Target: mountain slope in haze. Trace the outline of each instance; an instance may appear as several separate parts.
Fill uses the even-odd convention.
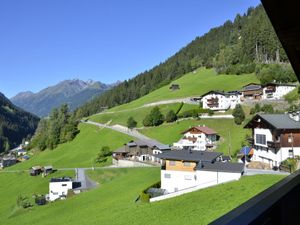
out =
[[[38,117],[30,113],[26,112],[19,108],[15,106],[0,92],[0,152],[10,149],[15,147],[21,143],[23,138],[26,138],[33,135],[37,126],[39,119]]]
[[[221,26],[213,28],[201,37],[197,37],[186,46],[165,61],[152,68],[152,69],[139,74],[135,77],[124,82],[116,86],[102,95],[96,98],[79,108],[77,112],[78,117],[88,116],[101,111],[103,106],[112,107],[133,101],[165,85],[189,72],[191,72],[200,67],[215,68],[218,73],[233,74],[248,74],[259,71],[265,71],[263,67],[259,67],[260,65],[264,66],[273,63],[287,64],[289,61],[261,4],[255,8],[251,7],[242,15],[238,14],[233,21],[228,20]],[[272,76],[272,71],[270,71],[269,82],[275,79]],[[281,81],[285,83],[291,81]]]
[[[110,88],[114,85],[109,85],[89,80],[90,81],[84,81],[77,79],[67,80],[61,82],[56,85],[46,88],[37,93],[27,92],[22,92],[10,99],[16,105],[24,109],[41,117],[45,117],[50,113],[52,109],[60,106],[61,104],[65,103],[69,104],[70,110],[73,110],[88,101],[92,99],[94,96],[99,95]]]

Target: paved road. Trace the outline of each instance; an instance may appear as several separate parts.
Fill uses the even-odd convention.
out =
[[[150,138],[140,133],[135,129],[129,129],[126,127],[119,125],[115,125],[111,126],[106,124],[103,124],[95,122],[89,120],[87,121],[80,121],[83,123],[91,124],[100,127],[102,127],[114,130],[118,132],[120,132],[133,137],[137,138],[141,140],[151,140]],[[156,141],[155,139],[154,141]]]
[[[248,176],[252,175],[265,174],[283,175],[289,175],[290,173],[280,171],[268,170],[252,169],[245,168],[245,170],[244,175]]]
[[[76,180],[77,182],[81,182],[81,187],[77,189],[85,190],[90,189],[97,187],[98,184],[90,179],[86,174],[85,171],[87,169],[83,168],[77,168],[75,169],[76,173]]]

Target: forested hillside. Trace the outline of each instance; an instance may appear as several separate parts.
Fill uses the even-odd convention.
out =
[[[125,81],[99,97],[93,100],[77,110],[77,117],[90,115],[95,113],[101,111],[102,107],[110,107],[126,103],[145,95],[179,77],[200,67],[214,67],[218,73],[235,74],[251,73],[255,72],[262,82],[267,82],[275,80],[286,82],[292,82],[296,80],[295,76],[290,66],[286,55],[262,6],[260,5],[255,8],[249,8],[247,12],[243,15],[237,15],[234,21],[226,21],[222,26],[212,29],[203,36],[198,37],[171,57],[164,62],[153,68],[138,75],[132,79]],[[281,69],[284,76],[280,76],[272,74],[278,67],[273,64],[278,64]]]
[[[26,112],[15,106],[0,92],[0,152],[11,149],[21,143],[24,138],[29,138],[34,132],[37,126],[39,119],[38,117]]]

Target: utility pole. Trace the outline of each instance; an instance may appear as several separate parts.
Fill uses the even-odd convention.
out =
[[[229,141],[228,147],[228,151],[230,158],[231,156],[231,135],[229,130],[229,133],[228,140],[229,138],[228,143]]]

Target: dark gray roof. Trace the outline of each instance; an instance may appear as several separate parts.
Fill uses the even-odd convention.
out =
[[[59,178],[51,178],[50,182],[64,182],[71,181],[73,180],[69,177],[61,177]]]
[[[261,85],[255,84],[251,84],[247,86],[244,86],[242,90],[243,91],[257,90],[261,89]]]
[[[130,147],[133,147],[138,145],[134,142],[128,142],[126,145]]]
[[[296,121],[291,118],[290,118],[289,114],[258,114],[259,118],[260,117],[271,125],[275,128],[278,129],[300,129],[300,122],[298,121]]]
[[[128,152],[124,146],[120,148],[112,152],[115,153],[128,153]]]
[[[238,173],[242,173],[244,170],[244,164],[242,163],[235,163],[221,162],[217,162],[217,161],[212,163],[208,162],[202,162],[198,164],[196,168],[197,170],[210,171],[227,172]]]
[[[197,162],[202,161],[211,162],[224,153],[216,152],[199,151],[191,150],[169,150],[171,151],[166,151],[162,153],[157,155],[158,158],[164,159],[177,160],[190,161]]]

